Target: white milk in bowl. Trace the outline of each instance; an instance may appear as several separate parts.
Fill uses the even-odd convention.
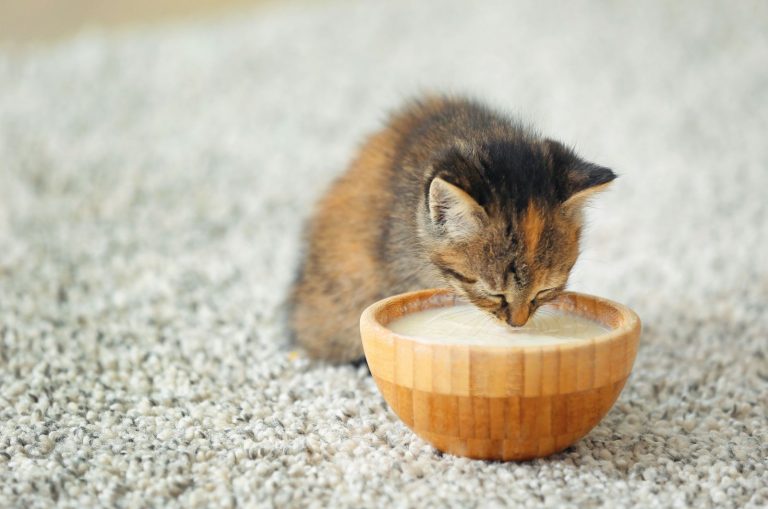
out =
[[[471,305],[467,304],[430,309],[404,315],[388,324],[387,328],[398,334],[431,343],[494,346],[542,346],[583,341],[607,333],[610,329],[597,322],[552,308],[542,307],[523,327],[512,327]]]

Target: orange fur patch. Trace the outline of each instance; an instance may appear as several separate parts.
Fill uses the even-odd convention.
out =
[[[537,247],[540,240],[544,226],[544,220],[539,209],[531,202],[522,221],[522,229],[524,234],[526,249],[526,256],[529,266],[533,264]]]

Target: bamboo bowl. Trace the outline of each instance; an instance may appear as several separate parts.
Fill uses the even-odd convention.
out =
[[[641,326],[638,316],[625,306],[594,296],[567,292],[548,305],[599,322],[610,329],[603,335],[576,343],[538,347],[435,344],[396,334],[385,327],[389,322],[407,313],[464,303],[445,289],[412,292],[387,298],[368,307],[361,316],[361,335],[366,358],[373,378],[387,403],[408,427],[439,450],[456,455],[479,459],[522,460],[546,456],[562,450],[579,440],[598,424],[617,399],[631,371],[637,350]]]

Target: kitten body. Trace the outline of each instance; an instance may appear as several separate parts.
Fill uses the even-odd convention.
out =
[[[475,305],[511,325],[523,325],[537,307],[563,289],[577,256],[582,221],[581,209],[586,198],[616,177],[610,170],[583,161],[561,143],[541,137],[507,117],[473,101],[458,98],[432,97],[411,103],[392,116],[386,127],[369,138],[347,171],[331,187],[317,205],[306,231],[306,251],[290,297],[289,320],[295,338],[313,357],[336,361],[352,361],[363,356],[359,333],[359,317],[364,308],[380,298],[416,289],[450,286]]]

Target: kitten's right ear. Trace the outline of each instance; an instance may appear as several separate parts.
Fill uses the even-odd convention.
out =
[[[602,191],[616,178],[616,174],[610,169],[589,163],[580,163],[568,169],[568,175],[570,187],[570,194],[563,205],[567,207],[575,207],[583,205],[588,199],[598,192]]]
[[[430,185],[428,197],[429,201],[428,205],[431,219],[434,225],[443,231],[451,238],[455,240],[467,239],[479,232],[487,216],[483,208],[465,191],[438,177],[433,179]]]

